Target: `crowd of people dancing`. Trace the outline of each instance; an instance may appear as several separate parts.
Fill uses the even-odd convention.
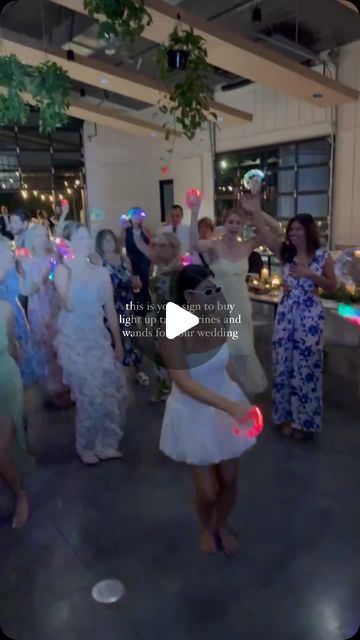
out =
[[[255,350],[251,304],[246,279],[255,250],[264,243],[280,259],[283,269],[283,291],[275,322],[273,341],[273,420],[284,436],[304,439],[322,429],[322,373],[324,314],[318,290],[334,291],[337,285],[332,257],[320,244],[317,226],[311,214],[298,215],[289,222],[284,238],[276,221],[262,211],[260,197],[244,193],[233,210],[227,211],[218,229],[210,218],[199,218],[200,200],[191,206],[191,225],[184,224],[182,206],[173,206],[168,221],[153,237],[140,214],[126,221],[118,235],[106,227],[95,234],[83,224],[66,220],[67,211],[58,223],[38,214],[35,219],[22,209],[1,217],[0,236],[0,476],[16,497],[12,527],[24,527],[29,517],[29,503],[21,475],[24,461],[28,459],[26,434],[35,398],[60,409],[75,407],[76,416],[75,432],[76,452],[84,466],[122,458],[120,443],[126,423],[126,387],[131,377],[124,370],[133,371],[133,382],[142,387],[153,386],[152,402],[166,402],[159,448],[171,459],[191,466],[195,492],[195,502],[201,530],[201,549],[213,554],[220,545],[227,554],[236,551],[237,539],[228,524],[235,503],[239,456],[256,444],[256,434],[234,437],[233,424],[245,424],[252,406],[269,385]],[[132,336],[128,326],[134,325],[133,307],[139,320],[155,302],[164,312],[167,301],[196,309],[200,329],[209,304],[221,294],[231,305],[231,318],[242,317],[238,340],[229,340],[223,332],[211,345],[212,354],[204,359],[209,350],[208,339],[183,335],[171,341],[164,337],[153,339],[153,368],[147,366],[135,328]],[[242,240],[245,223],[255,230],[250,240]],[[15,447],[22,452],[22,459],[14,454]],[[192,256],[185,267],[183,255]]]

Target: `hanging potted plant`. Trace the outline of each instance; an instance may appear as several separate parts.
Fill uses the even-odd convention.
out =
[[[169,36],[168,42],[160,46],[157,57],[161,75],[166,87],[166,91],[160,102],[159,111],[167,116],[169,121],[164,125],[167,140],[170,136],[172,128],[179,129],[189,140],[193,140],[198,130],[202,129],[205,124],[216,122],[216,114],[210,112],[210,101],[213,96],[213,91],[208,82],[210,67],[207,60],[206,40],[195,33],[192,28],[184,29],[179,21]]]
[[[69,107],[70,85],[70,79],[67,72],[59,65],[53,62],[48,61],[35,67],[32,71],[32,81],[31,92],[35,105],[39,110],[39,130],[43,133],[47,134],[52,132],[53,130],[66,124],[68,118],[67,113]]]
[[[105,16],[106,20],[100,23],[99,27],[98,36],[100,40],[106,40],[112,37],[121,38],[125,41],[133,42],[142,35],[144,29],[152,23],[152,18],[144,4],[144,0],[84,0],[84,8],[88,15],[93,19],[100,15]]]
[[[17,124],[21,125],[25,123],[29,112],[29,108],[24,99],[22,94],[28,89],[28,83],[27,66],[22,63],[14,54],[9,56],[0,56],[0,87],[4,89],[0,93],[0,126],[5,126]]]

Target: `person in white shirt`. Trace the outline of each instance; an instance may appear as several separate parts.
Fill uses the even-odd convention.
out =
[[[30,215],[25,209],[19,209],[10,215],[10,230],[14,237],[15,244],[17,249],[24,248],[25,239],[25,235],[30,223]]]
[[[183,221],[183,215],[184,217],[183,209],[180,205],[174,204],[170,212],[169,219],[169,223],[160,229],[161,232],[166,232],[175,233],[180,241],[181,247],[181,251],[182,255],[190,251],[190,225],[184,224]]]

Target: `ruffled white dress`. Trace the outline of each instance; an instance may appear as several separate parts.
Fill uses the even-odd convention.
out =
[[[72,397],[76,404],[76,449],[80,455],[82,452],[117,448],[122,435],[122,427],[125,415],[125,383],[121,364],[116,361],[111,343],[111,337],[104,323],[105,285],[109,275],[104,267],[94,267],[94,274],[92,279],[86,282],[80,281],[72,273],[71,280],[71,311],[62,310],[58,320],[58,333],[56,341],[59,362],[63,370],[63,381],[71,389]]]
[[[162,427],[160,443],[160,450],[174,460],[197,466],[206,466],[216,464],[222,461],[237,458],[256,444],[256,438],[249,438],[244,430],[238,435],[234,435],[234,428],[238,426],[232,418],[227,413],[196,400],[185,394],[173,383],[171,393],[167,401]],[[225,343],[207,362],[196,366],[196,354],[188,356],[189,373],[192,378],[215,392],[235,401],[248,404],[248,400],[237,384],[231,380],[226,370],[229,358],[229,350]],[[204,353],[200,358],[204,361]]]

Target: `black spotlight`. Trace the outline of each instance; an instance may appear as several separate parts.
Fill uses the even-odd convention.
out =
[[[73,50],[72,49],[68,49],[66,53],[67,60],[70,61],[75,61],[75,54]]]
[[[84,98],[85,96],[86,98],[86,92],[85,88],[81,88],[80,91],[80,97]]]
[[[255,23],[261,23],[262,21],[262,14],[261,9],[256,3],[256,5],[253,10],[252,17],[252,22]]]

